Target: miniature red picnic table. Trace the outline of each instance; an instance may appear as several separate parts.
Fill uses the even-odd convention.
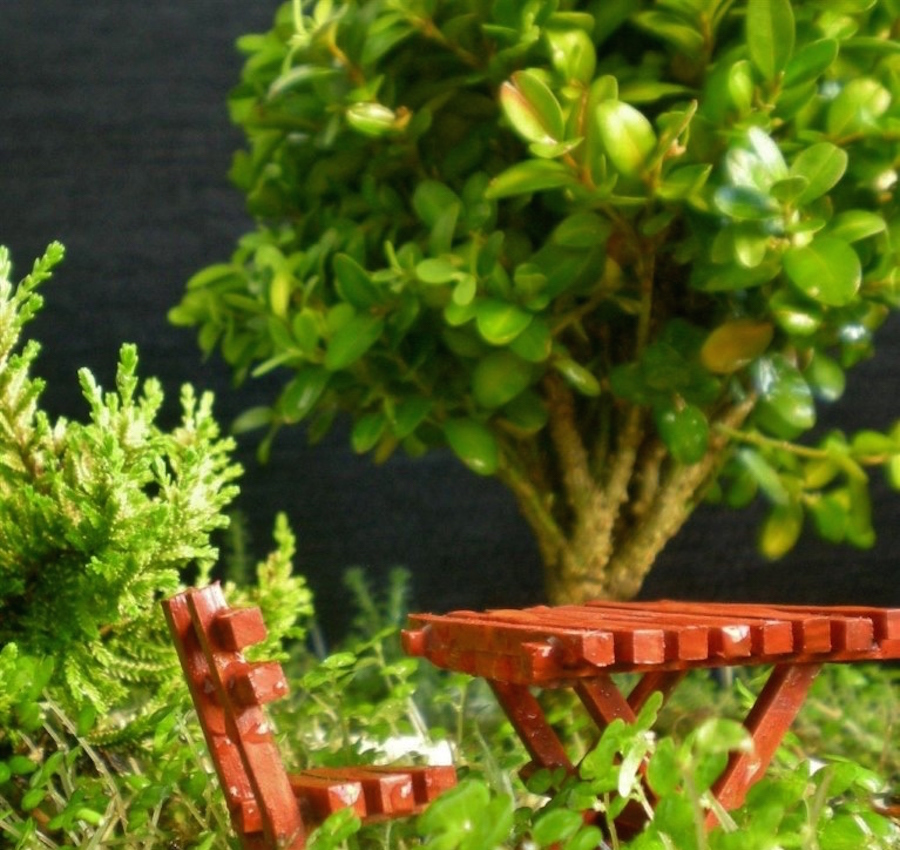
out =
[[[403,637],[405,652],[428,659],[435,665],[486,679],[532,759],[531,767],[576,770],[532,690],[536,688],[572,688],[600,730],[617,717],[631,723],[650,695],[658,690],[667,698],[690,669],[771,664],[771,673],[744,721],[754,744],[749,752],[734,752],[712,791],[726,811],[740,806],[750,786],[761,777],[807,696],[811,684],[824,663],[875,661],[900,658],[900,609],[853,607],[823,607],[660,601],[627,603],[596,602],[579,605],[413,615]],[[640,673],[639,681],[626,696],[616,683],[612,673]]]

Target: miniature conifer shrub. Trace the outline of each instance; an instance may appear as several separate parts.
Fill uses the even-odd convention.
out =
[[[203,351],[219,350],[239,378],[280,369],[285,385],[269,407],[249,411],[239,425],[269,427],[262,451],[278,427],[303,422],[317,439],[341,411],[353,417],[352,446],[382,462],[399,447],[414,455],[447,447],[478,474],[496,476],[512,490],[540,545],[550,598],[633,597],[658,553],[707,494],[740,508],[760,494],[771,506],[759,539],[765,556],[776,558],[793,548],[805,524],[830,541],[868,547],[873,541],[866,467],[885,467],[894,484],[900,476],[900,436],[869,431],[810,438],[819,406],[841,396],[847,370],[873,352],[873,334],[898,302],[897,142],[900,131],[898,0],[295,0],[280,7],[271,31],[239,41],[248,61],[229,107],[248,138],[231,171],[258,223],[229,260],[194,275],[171,320],[198,328]]]
[[[23,343],[23,331],[43,303],[37,288],[63,256],[63,247],[54,243],[18,287],[10,281],[11,265],[5,248],[0,253],[0,645],[15,644],[23,654],[47,660],[54,668],[52,683],[67,706],[89,705],[103,712],[153,691],[157,707],[164,693],[183,689],[176,659],[158,603],[161,596],[177,591],[188,566],[195,581],[206,581],[218,555],[209,536],[228,522],[223,509],[236,497],[239,467],[231,458],[233,440],[220,436],[209,393],[198,398],[189,386],[181,391],[181,423],[168,432],[155,422],[164,398],[158,381],[137,379],[137,352],[131,344],[122,346],[114,391],[105,393],[86,369],[79,376],[89,412],[87,422],[54,421],[39,407],[43,382],[31,374],[40,347],[33,339]],[[279,548],[259,569],[255,599],[279,594],[295,606],[291,613],[263,603],[270,617],[279,623],[278,640],[295,627],[295,620],[310,613],[310,597],[301,579],[290,577],[293,537],[282,518],[277,530]]]

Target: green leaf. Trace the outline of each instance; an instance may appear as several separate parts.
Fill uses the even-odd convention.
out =
[[[655,420],[659,434],[675,461],[684,464],[693,464],[699,462],[706,454],[709,444],[709,423],[703,411],[692,405],[685,405],[679,408],[668,407],[656,413]]]
[[[848,243],[856,242],[887,231],[887,225],[882,215],[866,210],[848,210],[836,215],[828,225],[827,234]]]
[[[823,195],[837,184],[846,171],[848,160],[847,152],[828,142],[821,142],[803,150],[794,160],[790,169],[791,175],[805,178],[808,182],[806,187],[796,200],[803,205]]]
[[[812,42],[801,47],[791,59],[785,68],[784,87],[788,88],[815,80],[830,66],[838,54],[838,43],[835,39],[827,38]]]
[[[837,401],[843,394],[846,384],[845,372],[839,363],[817,349],[810,363],[804,371],[804,376],[816,396],[827,402]]]
[[[344,369],[352,365],[361,358],[382,335],[384,328],[384,320],[379,317],[365,314],[355,316],[338,330],[328,343],[324,362],[325,368],[332,372]]]
[[[241,280],[240,267],[233,264],[214,264],[203,269],[195,274],[187,281],[186,288],[189,291],[211,287],[216,284],[220,284],[226,281]]]
[[[472,375],[472,389],[476,402],[484,408],[493,409],[503,406],[520,394],[530,384],[532,377],[532,367],[509,350],[493,351],[477,363]]]
[[[516,131],[530,142],[558,142],[564,139],[565,127],[561,106],[554,95],[537,73],[527,70],[514,73],[510,82],[502,83],[499,94],[500,103],[504,113]]]
[[[854,250],[843,240],[827,235],[821,235],[808,245],[789,249],[784,256],[784,268],[790,280],[804,295],[824,305],[836,307],[844,306],[853,301],[861,285],[862,273],[860,260]]]
[[[892,99],[890,91],[874,78],[865,77],[850,80],[829,104],[826,122],[828,134],[834,138],[858,132],[872,131],[876,126],[879,118],[889,109]]]
[[[777,505],[787,505],[790,500],[790,495],[779,474],[757,450],[745,448],[738,451],[737,459],[770,500]]]
[[[441,285],[455,280],[462,272],[448,259],[440,258],[429,258],[421,261],[417,264],[415,269],[416,277],[422,282],[431,285]]]
[[[582,211],[570,215],[561,221],[551,235],[551,240],[561,246],[571,248],[590,248],[600,244],[605,244],[611,234],[612,226],[609,220],[589,211]]]
[[[639,11],[633,18],[634,23],[651,34],[675,47],[678,51],[688,56],[697,56],[701,54],[704,48],[704,38],[702,33],[695,27],[688,24],[684,17],[669,12],[658,10]]]
[[[509,344],[529,326],[533,319],[533,315],[514,304],[498,299],[486,299],[477,303],[475,307],[475,315],[477,327],[481,335],[485,340],[493,345],[504,346]]]
[[[502,416],[519,430],[527,434],[533,434],[545,427],[548,420],[548,411],[541,397],[535,391],[527,389],[503,407]]]
[[[611,162],[618,172],[626,176],[639,176],[656,148],[657,140],[652,124],[642,113],[629,104],[616,100],[609,100],[600,103],[596,109],[595,120],[603,146]]]
[[[557,808],[541,813],[536,819],[531,833],[531,837],[538,847],[547,847],[564,841],[576,834],[585,822],[581,813],[570,809]]]
[[[778,437],[792,439],[814,426],[816,419],[815,407],[810,387],[798,369],[783,355],[775,354],[755,361],[752,367],[753,380],[760,400],[754,412],[755,421],[768,432]]]
[[[721,186],[715,191],[714,198],[715,206],[728,217],[740,221],[758,221],[770,219],[779,214],[780,208],[773,198],[769,195],[749,186]]]
[[[375,411],[364,414],[354,423],[351,433],[351,445],[355,452],[362,454],[373,448],[379,441],[387,429],[387,419],[383,412]]]
[[[748,3],[746,9],[746,34],[749,53],[752,62],[766,81],[773,81],[778,74],[786,68],[793,53],[795,34],[794,16],[790,0],[755,0]]]
[[[280,395],[277,407],[280,413],[290,422],[298,422],[307,416],[313,409],[327,387],[331,377],[328,371],[318,365],[306,365],[299,370],[295,376],[286,386]]]
[[[244,411],[232,422],[231,431],[234,434],[240,434],[263,427],[267,426],[272,424],[274,417],[273,410],[265,406],[257,406]]]
[[[539,316],[535,316],[527,328],[512,341],[509,345],[510,350],[529,363],[539,363],[544,361],[550,356],[552,349],[552,338],[550,328],[544,319]]]
[[[478,474],[487,476],[495,473],[499,464],[499,446],[493,432],[485,425],[470,418],[450,419],[444,423],[443,430],[448,443],[457,456],[472,470]]]
[[[333,265],[335,278],[335,285],[341,297],[356,308],[363,310],[367,309],[381,301],[378,291],[372,283],[368,272],[347,254],[341,253],[335,256]]]
[[[771,298],[769,304],[772,315],[779,327],[787,333],[798,336],[809,336],[817,331],[823,322],[823,308],[819,305],[795,294],[791,290],[780,289]]]
[[[516,163],[491,180],[485,193],[487,199],[497,199],[547,190],[574,186],[578,184],[570,170],[561,163],[551,160],[538,159]]]
[[[764,521],[760,531],[759,542],[759,548],[763,556],[771,560],[776,560],[784,556],[796,545],[803,527],[804,513],[799,502],[791,501],[786,504],[774,506]]]
[[[462,205],[459,197],[454,191],[444,184],[434,180],[424,180],[417,185],[413,194],[412,205],[416,213],[423,223],[430,229],[437,225],[441,217],[449,207]]]
[[[550,47],[551,58],[554,65],[568,83],[577,81],[584,85],[589,85],[594,75],[597,57],[596,48],[592,39],[585,30],[575,27],[567,26],[560,28],[550,28],[545,30],[545,36]]]
[[[376,102],[362,102],[353,104],[347,109],[346,116],[348,125],[361,134],[369,137],[378,138],[394,132],[398,129],[397,122],[398,115],[388,107]]]
[[[597,378],[591,371],[570,358],[563,357],[553,360],[553,366],[564,378],[569,385],[583,396],[594,397],[599,396],[601,392],[601,386]]]
[[[422,397],[413,397],[404,400],[397,405],[394,411],[393,422],[393,432],[396,438],[401,440],[411,435],[426,418],[430,413],[434,405],[433,399]]]
[[[712,166],[708,164],[696,164],[683,166],[674,169],[665,176],[656,189],[657,195],[664,200],[681,200],[689,198],[697,194],[703,188],[712,170]]]

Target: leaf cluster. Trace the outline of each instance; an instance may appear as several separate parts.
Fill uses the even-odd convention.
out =
[[[476,473],[527,478],[549,492],[560,487],[539,468],[563,388],[574,400],[577,427],[598,469],[607,463],[630,408],[648,415],[656,448],[678,464],[695,464],[743,437],[718,429],[726,412],[743,403],[754,409],[740,431],[754,436],[732,471],[735,504],[753,488],[774,495],[755,472],[765,461],[781,484],[763,549],[775,555],[790,547],[807,511],[828,537],[865,545],[870,538],[865,502],[850,526],[830,524],[837,505],[856,500],[864,478],[849,467],[895,460],[900,446],[891,435],[877,454],[822,448],[844,480],[828,498],[769,447],[791,444],[815,426],[817,405],[841,396],[845,370],[871,354],[873,334],[897,303],[897,141],[900,122],[896,0],[761,0],[527,0],[397,0],[296,2],[282,6],[271,31],[240,39],[247,65],[229,107],[248,138],[231,171],[260,227],[242,239],[232,259],[195,274],[171,320],[198,328],[204,351],[220,350],[239,378],[281,368],[287,380],[273,405],[246,412],[238,427],[269,427],[262,454],[279,426],[305,421],[312,440],[322,436],[340,410],[353,414],[352,446],[383,461],[400,445],[413,455],[447,445]]]

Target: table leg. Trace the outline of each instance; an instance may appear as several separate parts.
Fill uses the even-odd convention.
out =
[[[549,724],[541,706],[527,685],[490,680],[489,683],[501,707],[512,724],[534,762],[539,767],[551,769],[562,767],[569,773],[574,773],[574,767],[558,737]]]
[[[592,719],[601,731],[614,720],[620,718],[629,724],[635,721],[635,714],[627,699],[623,695],[618,687],[609,675],[599,675],[590,679],[579,680],[573,687]]]
[[[652,672],[644,674],[628,695],[628,702],[634,712],[639,713],[650,696],[656,692],[660,692],[665,702],[677,686],[687,674],[687,669],[681,670]]]
[[[743,724],[751,734],[753,747],[749,752],[733,753],[725,770],[713,787],[713,793],[727,811],[741,805],[750,786],[763,775],[783,738],[803,704],[813,681],[821,668],[821,664],[776,665]],[[715,818],[711,813],[707,826],[715,825]]]

